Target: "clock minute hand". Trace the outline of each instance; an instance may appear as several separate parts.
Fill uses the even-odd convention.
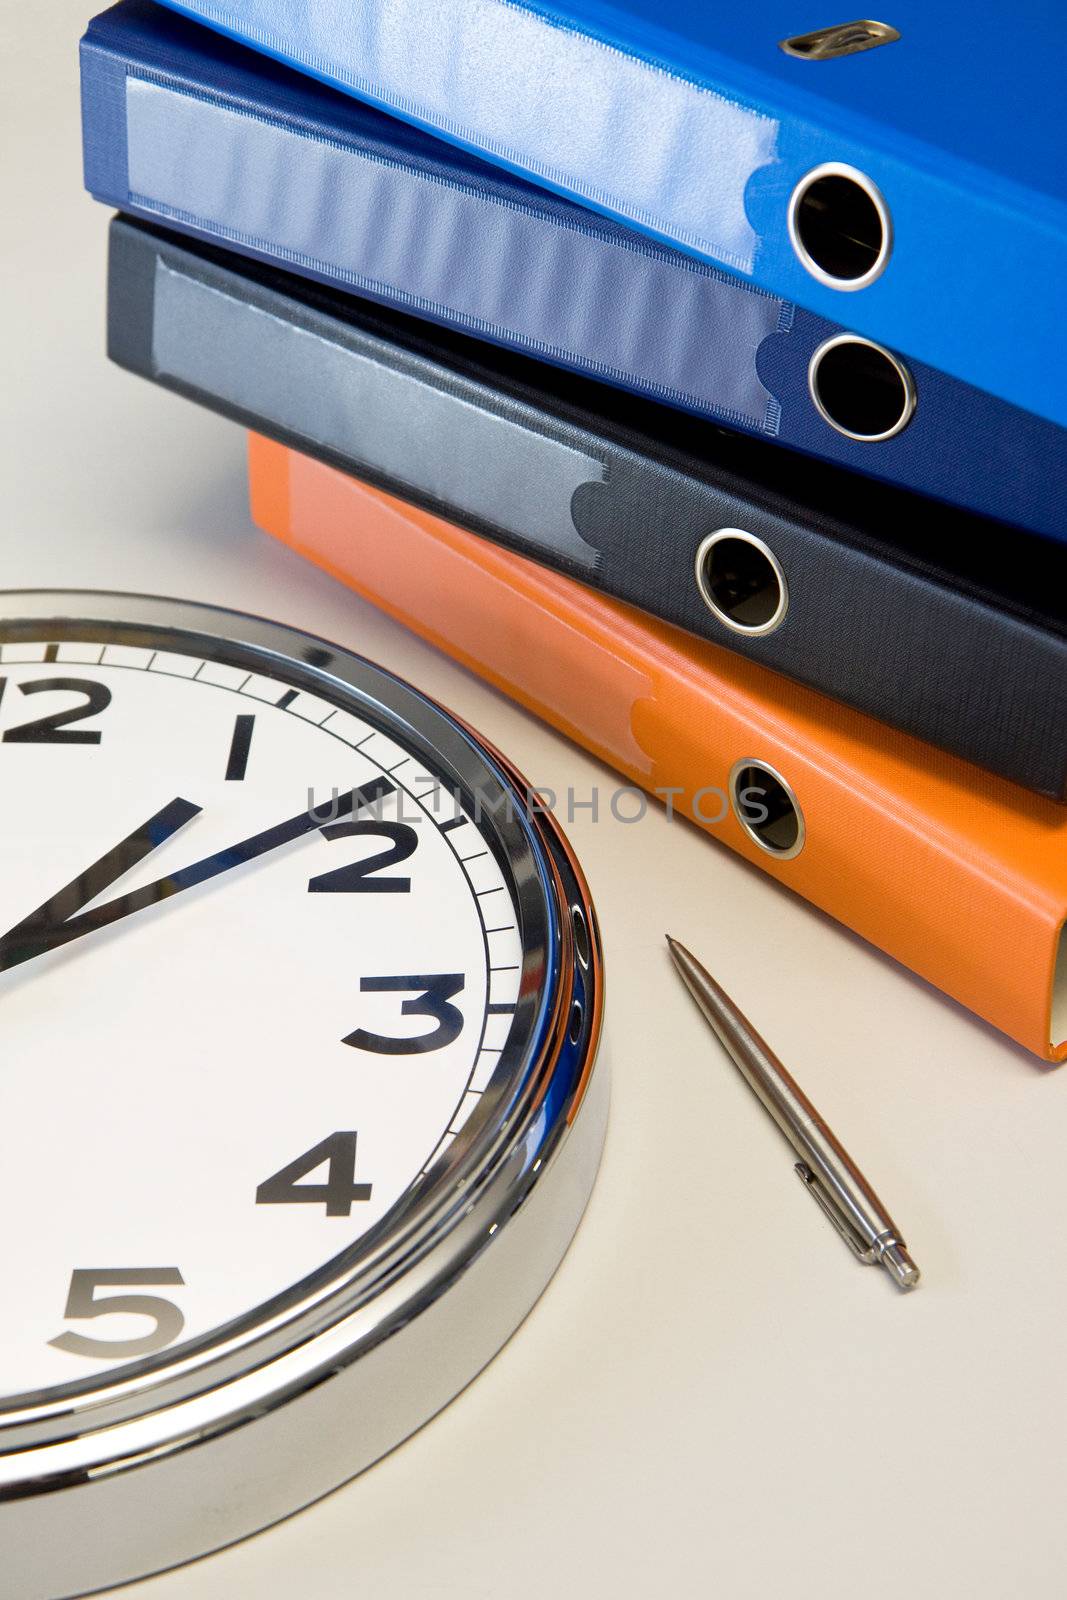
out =
[[[316,810],[307,810],[214,854],[81,915],[77,911],[197,814],[202,809],[180,798],[172,802],[70,884],[0,939],[0,972],[24,962],[251,861],[373,801],[394,788],[387,780],[378,778],[333,800],[328,818]]]

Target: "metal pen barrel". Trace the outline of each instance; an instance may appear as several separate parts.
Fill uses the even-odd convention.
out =
[[[860,1259],[882,1263],[901,1289],[913,1287],[920,1275],[904,1247],[900,1233],[882,1202],[783,1064],[723,989],[683,946],[668,938],[673,960],[711,1028],[800,1159],[797,1171],[840,1234]]]

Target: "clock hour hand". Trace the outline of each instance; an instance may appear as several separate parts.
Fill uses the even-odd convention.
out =
[[[22,963],[87,930],[82,924],[90,919],[75,918],[75,914],[182,828],[202,809],[183,798],[177,798],[164,807],[13,928],[0,939],[0,970]]]
[[[380,777],[333,800],[328,817],[318,810],[306,810],[253,836],[81,915],[74,914],[198,813],[201,808],[179,798],[171,802],[132,835],[0,939],[0,971],[18,965],[246,863],[373,802],[394,788],[388,780]]]

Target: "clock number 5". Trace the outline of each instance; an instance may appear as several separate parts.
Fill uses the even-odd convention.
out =
[[[341,1041],[351,1047],[385,1055],[419,1054],[444,1048],[459,1036],[464,1024],[463,1014],[451,1001],[451,997],[464,989],[464,974],[377,977],[366,977],[361,980],[361,992],[417,991],[413,998],[405,1000],[400,1007],[402,1016],[423,1015],[433,1018],[437,1025],[433,1030],[409,1037],[383,1036],[358,1028]]]
[[[112,1294],[97,1296],[98,1288],[145,1286],[180,1286],[185,1282],[178,1268],[155,1268],[77,1269],[73,1271],[64,1315],[68,1319],[92,1319],[119,1313],[147,1317],[155,1324],[153,1331],[140,1337],[113,1339],[92,1338],[77,1332],[66,1332],[47,1342],[53,1347],[74,1355],[112,1360],[149,1354],[175,1342],[184,1327],[184,1314],[173,1302],[160,1296],[143,1294]]]

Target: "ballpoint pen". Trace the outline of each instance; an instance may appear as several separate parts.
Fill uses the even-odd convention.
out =
[[[900,1290],[911,1290],[920,1280],[919,1270],[907,1252],[902,1236],[877,1195],[789,1073],[730,998],[686,948],[668,935],[667,941],[677,969],[704,1016],[742,1074],[799,1156],[794,1169],[859,1261],[883,1266]]]

